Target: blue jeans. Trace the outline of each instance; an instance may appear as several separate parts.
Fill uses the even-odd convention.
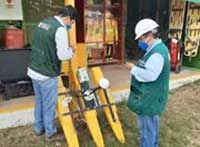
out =
[[[137,118],[138,125],[140,137],[140,147],[158,147],[159,131],[159,117],[158,115],[152,116],[144,116],[138,115]]]
[[[56,105],[58,94],[58,82],[57,77],[54,77],[44,81],[40,81],[34,80],[32,79],[34,91],[35,93],[35,110],[34,114],[35,118],[34,126],[34,130],[36,133],[40,133],[41,131],[45,131],[45,136],[48,137],[52,136],[53,134],[57,132],[57,129],[55,123],[55,117]]]

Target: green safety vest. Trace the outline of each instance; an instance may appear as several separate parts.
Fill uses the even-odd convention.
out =
[[[32,45],[31,62],[29,67],[35,71],[41,74],[46,76],[53,77],[57,76],[60,74],[61,66],[61,62],[58,58],[57,54],[57,50],[56,46],[55,37],[56,30],[60,27],[64,27],[55,19],[56,18],[50,17],[46,19],[45,19],[41,22],[39,24],[36,28],[34,34]]]
[[[150,82],[141,82],[137,80],[133,75],[131,81],[130,95],[129,93],[128,105],[129,109],[139,115],[145,115],[150,116],[157,115],[161,114],[164,110],[168,99],[169,83],[170,65],[168,48],[162,43],[160,43],[157,45],[148,53],[140,60],[136,66],[138,66],[142,68],[146,68],[144,66],[146,62],[152,54],[157,53],[159,53],[164,59],[164,65],[162,70],[159,76],[156,81]]]

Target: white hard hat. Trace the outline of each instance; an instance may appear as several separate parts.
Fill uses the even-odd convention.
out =
[[[136,24],[135,31],[135,36],[136,34],[135,40],[136,40],[144,34],[155,29],[156,28],[160,26],[153,20],[148,18],[146,18],[141,20]]]

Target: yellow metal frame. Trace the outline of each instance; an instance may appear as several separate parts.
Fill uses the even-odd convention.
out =
[[[121,123],[118,117],[117,113],[117,109],[115,105],[112,105],[111,108],[113,112],[115,120],[115,122],[113,119],[111,115],[111,113],[108,107],[104,107],[103,110],[112,129],[116,137],[121,143],[125,143],[125,139],[122,128]],[[92,75],[91,75],[95,85],[96,86],[100,85],[98,84],[101,78],[105,78],[103,76],[103,74],[100,68],[98,67],[94,67],[96,68],[92,68],[91,71]],[[102,104],[104,105],[108,104],[104,93],[103,90],[100,90],[99,93],[99,97],[101,101]],[[110,103],[114,103],[112,96],[112,95],[109,89],[107,89],[106,92],[107,92],[109,97]]]
[[[78,68],[85,67],[87,67],[87,57],[85,44],[77,44],[76,41],[76,30],[75,26],[73,26],[71,31],[69,32],[70,44],[74,47],[75,51],[73,58],[69,61],[65,62],[62,63],[62,71],[63,75],[68,75],[69,79],[69,89],[67,90],[64,86],[61,76],[59,77],[59,81],[58,88],[59,93],[57,105],[57,110],[60,123],[63,130],[69,147],[79,147],[79,143],[78,138],[73,122],[73,118],[70,114],[70,112],[74,113],[73,112],[81,109],[77,102],[75,98],[73,96],[72,100],[69,105],[65,105],[64,107],[63,103],[66,97],[63,93],[67,93],[67,91],[79,91],[81,90],[79,82],[77,76],[77,72]],[[93,139],[96,144],[97,147],[104,147],[104,142],[103,138],[97,117],[97,113],[95,109],[94,109],[87,111],[83,111],[83,117],[87,125]],[[108,121],[116,137],[121,143],[125,143],[125,140],[121,124],[118,117],[117,113],[117,109],[115,105],[112,105],[112,109],[114,116],[116,119],[116,121],[113,121],[110,110],[107,106],[103,108]],[[91,68],[92,78],[96,86],[98,87],[98,82],[103,76],[102,72],[101,72],[100,68]],[[103,91],[100,91],[99,94],[100,99],[102,104],[107,104]],[[74,0],[65,0],[65,4],[70,4],[74,6]],[[112,103],[113,101],[111,95],[112,94],[108,94],[110,99]],[[84,108],[82,109],[86,108],[82,99],[81,104]],[[63,115],[67,113],[69,114],[67,115]],[[109,90],[106,91],[109,93]]]

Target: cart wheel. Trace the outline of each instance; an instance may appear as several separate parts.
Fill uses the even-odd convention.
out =
[[[178,73],[176,74],[180,73],[181,69],[181,65],[179,64],[177,64],[175,69],[175,73]]]

